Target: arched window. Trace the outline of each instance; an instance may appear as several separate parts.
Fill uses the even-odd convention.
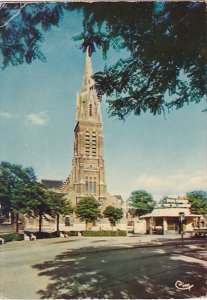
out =
[[[92,116],[92,104],[90,104],[89,107],[89,116]]]
[[[88,186],[89,188],[88,183],[88,177],[86,177],[85,180],[85,186],[86,194],[88,191]]]
[[[85,152],[86,156],[89,156],[90,154],[90,135],[88,131],[86,131],[85,136]]]
[[[94,177],[94,185],[93,190],[94,188],[94,192],[96,195],[96,177]]]
[[[92,192],[92,177],[90,177],[89,188],[91,194]]]
[[[70,226],[70,218],[71,217],[67,216],[65,218],[65,226]]]

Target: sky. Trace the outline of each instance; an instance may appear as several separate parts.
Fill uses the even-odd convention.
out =
[[[45,179],[65,180],[70,172],[72,166],[76,100],[76,92],[81,89],[85,60],[85,56],[79,48],[79,44],[71,39],[74,35],[81,34],[81,16],[75,13],[67,13],[60,26],[47,33],[41,48],[47,59],[46,64],[37,60],[30,65],[25,64],[17,67],[8,67],[0,73],[0,160],[20,164],[25,167],[32,166],[35,170],[38,180]],[[138,116],[130,115],[125,122],[108,116],[106,104],[103,100],[101,104],[104,124],[104,153],[107,189],[111,194],[120,194],[126,200],[134,190],[144,189],[158,199],[165,195],[180,195],[193,190],[207,189],[207,167],[206,148],[207,144],[206,135],[207,130],[206,113],[202,112],[205,107],[204,103],[188,105],[179,110],[175,110],[165,116],[154,116],[148,113]],[[97,51],[92,57],[93,72],[102,70],[105,64],[109,65],[115,62],[119,56],[127,54],[110,51],[107,60],[104,61],[101,52]]]

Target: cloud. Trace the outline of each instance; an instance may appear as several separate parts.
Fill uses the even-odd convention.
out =
[[[26,120],[25,118],[26,124],[28,124],[38,126],[44,126],[48,121],[48,117],[46,113],[44,112],[40,112],[38,113],[33,113],[26,115]]]
[[[15,115],[8,112],[6,112],[0,111],[0,117],[6,119],[10,119],[14,117],[15,117]]]
[[[193,174],[178,173],[176,174],[170,174],[166,176],[160,176],[142,175],[136,178],[134,182],[133,183],[133,188],[136,189],[144,189],[149,192],[153,194],[160,195],[166,195],[173,194],[177,195],[184,194],[189,191],[202,189],[206,189],[207,183],[207,175],[205,174],[198,173],[193,175]]]

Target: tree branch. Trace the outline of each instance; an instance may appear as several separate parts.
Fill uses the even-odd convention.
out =
[[[0,25],[0,28],[2,28],[6,26],[8,24],[15,18],[19,15],[21,11],[27,4],[28,3],[24,4],[22,7],[20,3],[20,8],[17,13],[14,14],[7,22],[2,25]],[[2,6],[0,8],[2,8],[4,4],[2,4]]]

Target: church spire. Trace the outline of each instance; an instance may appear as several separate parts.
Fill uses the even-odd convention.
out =
[[[83,79],[82,92],[88,91],[90,88],[94,83],[93,79],[92,78],[93,73],[92,69],[91,58],[89,55],[89,46],[86,51],[86,59],[84,73]]]
[[[91,58],[89,55],[89,50],[87,47],[86,55],[86,59],[84,73],[83,80],[82,89],[80,94],[77,94],[76,117],[76,122],[85,121],[83,122],[96,123],[102,123],[102,118],[100,109],[100,105],[94,86],[94,81],[92,77],[93,75],[91,60]]]

